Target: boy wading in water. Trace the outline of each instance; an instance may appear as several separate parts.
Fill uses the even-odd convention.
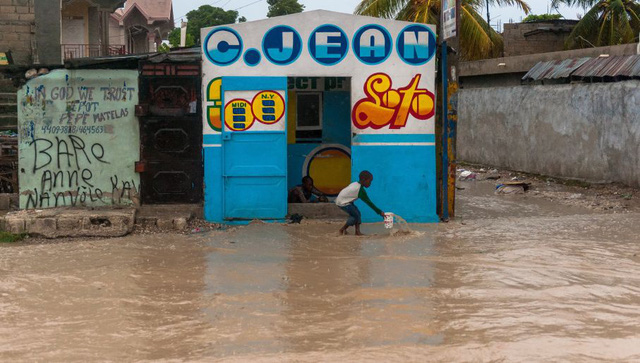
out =
[[[358,208],[354,204],[355,200],[360,199],[364,202],[378,214],[384,218],[384,212],[378,208],[372,203],[367,194],[365,188],[369,187],[373,179],[373,175],[368,171],[362,171],[359,175],[359,182],[354,182],[352,183],[341,191],[335,201],[336,205],[350,215],[345,225],[339,231],[341,235],[347,234],[348,227],[355,226],[355,235],[364,235],[360,232],[361,218],[361,214]]]

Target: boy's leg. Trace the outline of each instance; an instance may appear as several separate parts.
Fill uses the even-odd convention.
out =
[[[347,228],[350,226],[354,226],[359,220],[359,215],[360,215],[359,211],[355,205],[351,204],[348,205],[340,208],[348,214],[349,216],[345,224],[340,230],[340,234],[347,234]]]
[[[354,205],[353,206],[355,210],[355,234],[359,236],[362,235],[363,235],[360,231],[361,219],[361,214],[358,208]]]

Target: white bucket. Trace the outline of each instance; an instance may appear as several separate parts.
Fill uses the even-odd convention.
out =
[[[385,227],[386,229],[390,229],[393,228],[394,222],[394,214],[389,212],[384,213],[385,217],[384,218]]]

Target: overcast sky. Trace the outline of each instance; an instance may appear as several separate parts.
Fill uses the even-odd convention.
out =
[[[240,14],[250,20],[257,20],[265,18],[268,6],[265,0],[173,0],[174,14],[177,23],[191,10],[196,9],[200,6],[206,4],[214,6],[221,7],[226,10],[237,10]],[[360,0],[302,0],[299,2],[305,5],[305,10],[312,10],[321,9],[347,13],[352,13],[359,1]],[[518,22],[526,15],[516,7],[495,8],[491,7],[490,12],[492,20],[492,24],[499,22],[508,23],[511,18],[514,22]],[[532,13],[537,14],[542,14],[547,13],[547,8],[550,1],[544,0],[529,0],[528,2],[532,9]],[[576,19],[578,14],[583,14],[585,11],[579,8],[573,8],[561,7],[560,12],[566,19]],[[486,11],[482,9],[483,17],[486,17]]]

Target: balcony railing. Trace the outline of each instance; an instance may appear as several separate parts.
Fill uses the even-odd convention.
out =
[[[122,55],[126,54],[126,49],[124,45],[109,45],[106,54],[103,50],[103,46],[98,44],[64,44],[61,45],[63,57],[65,60],[69,59],[91,57],[111,56]]]

